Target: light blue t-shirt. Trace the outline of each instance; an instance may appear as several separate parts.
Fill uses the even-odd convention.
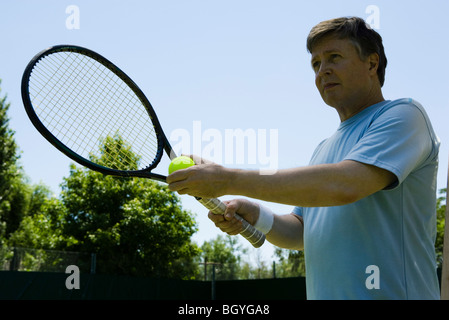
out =
[[[400,99],[393,101],[386,101],[370,106],[341,124],[335,134],[321,143],[314,152],[310,165],[336,163],[345,160],[353,160],[385,169],[397,175],[397,182],[385,189],[351,204],[331,207],[295,208],[294,213],[302,216],[304,221],[304,248],[306,268],[307,299],[439,299],[439,286],[437,277],[434,245],[436,234],[436,179],[438,160],[439,141],[422,106],[412,99]]]

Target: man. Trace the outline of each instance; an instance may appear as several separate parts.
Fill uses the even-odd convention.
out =
[[[436,181],[439,141],[422,106],[412,99],[384,100],[382,92],[387,61],[380,35],[359,18],[340,18],[322,22],[312,29],[307,40],[316,85],[324,102],[336,110],[341,120],[338,130],[317,147],[308,166],[281,170],[272,175],[261,175],[256,171],[230,169],[208,162],[174,173],[168,177],[169,188],[180,193],[203,197],[216,197],[228,194],[238,195],[296,206],[290,215],[277,215],[256,203],[240,199],[228,202],[225,217],[208,215],[221,230],[230,234],[238,234],[242,225],[233,217],[236,212],[267,235],[267,240],[280,247],[301,250],[305,252],[307,299],[439,299],[439,294],[434,247],[436,228]],[[194,158],[198,164],[203,160]]]

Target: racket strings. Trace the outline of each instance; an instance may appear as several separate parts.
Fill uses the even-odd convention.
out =
[[[143,104],[131,88],[119,77],[105,66],[90,57],[74,52],[58,52],[46,56],[36,64],[30,77],[29,88],[30,96],[36,113],[41,121],[55,137],[72,150],[86,159],[119,170],[131,170],[142,169],[153,162],[158,151],[157,136],[153,125]],[[115,143],[115,147],[105,146],[108,141]],[[107,160],[115,159],[114,163]]]
[[[84,86],[81,88],[81,80],[75,75],[81,73],[75,71],[70,74],[67,66],[69,65],[67,61],[61,61],[59,56],[51,55],[45,60],[40,61],[41,64],[46,63],[42,68],[33,70],[33,76],[39,74],[35,78],[39,80],[40,85],[38,93],[43,98],[40,104],[36,103],[38,96],[35,97],[34,104],[41,113],[40,118],[45,121],[46,126],[59,137],[65,131],[74,133],[71,136],[75,145],[80,141],[85,141],[85,135],[86,131],[80,130],[75,131],[72,126],[77,125],[81,125],[81,130],[86,126],[85,117],[76,121],[81,113],[80,107],[85,103],[81,100],[83,96]],[[68,106],[69,104],[72,109],[72,113],[58,113],[56,109],[58,107]],[[71,64],[75,70],[83,69],[83,65],[76,61],[72,61]],[[73,94],[76,87],[80,88],[80,94]],[[49,82],[53,83],[51,87],[49,85],[47,91],[43,90]],[[54,99],[55,92],[58,92],[59,100]],[[67,115],[66,119],[62,118]],[[83,136],[78,135],[83,133]],[[80,150],[77,147],[76,151]]]

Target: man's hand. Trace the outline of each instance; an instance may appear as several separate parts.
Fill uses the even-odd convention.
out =
[[[233,217],[237,213],[252,225],[256,223],[259,218],[260,207],[258,203],[252,202],[245,199],[235,199],[230,201],[225,201],[227,208],[224,216],[220,215],[216,215],[211,212],[209,212],[208,216],[220,230],[230,235],[238,235],[242,230],[242,223]],[[274,223],[272,229],[267,234],[267,240],[274,245],[283,248],[298,250],[303,250],[303,222],[302,218],[292,213],[291,214],[279,215],[274,215]]]
[[[227,194],[227,188],[231,180],[230,175],[232,171],[224,167],[213,162],[203,159],[199,157],[190,155],[189,157],[193,159],[196,165],[185,169],[175,171],[167,177],[168,186],[171,191],[175,191],[181,194],[187,194],[198,197],[207,198],[215,198]]]
[[[234,217],[236,213],[237,213],[244,219],[250,223],[251,225],[255,224],[259,216],[260,207],[257,203],[251,202],[245,199],[235,199],[230,201],[224,201],[227,207],[224,215],[217,215],[209,212],[208,216],[220,230],[230,235],[234,235],[239,234],[242,230],[242,223]]]

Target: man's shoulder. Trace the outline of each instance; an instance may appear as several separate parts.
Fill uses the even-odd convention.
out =
[[[414,113],[414,112],[418,112],[422,114],[426,114],[426,112],[422,104],[415,100],[411,98],[399,98],[401,99],[389,100],[379,106],[376,111],[384,112],[392,109],[401,112],[406,112],[408,111]]]
[[[431,122],[427,113],[425,109],[422,104],[415,100],[411,98],[401,98],[394,100],[389,100],[375,108],[374,109],[371,115],[372,117],[372,121],[390,122],[390,121],[407,124],[412,126],[420,123],[425,125],[429,131],[433,133]]]

